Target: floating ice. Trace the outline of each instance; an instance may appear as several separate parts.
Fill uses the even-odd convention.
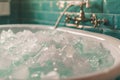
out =
[[[11,73],[11,78],[14,80],[27,80],[27,79],[29,75],[28,67],[24,66],[20,66],[15,69],[14,70],[12,74]]]
[[[114,61],[112,56],[110,55],[110,51],[104,48],[104,47],[101,43],[90,40],[86,38],[87,39],[82,38],[79,36],[67,33],[54,30],[41,30],[34,33],[32,31],[26,30],[20,32],[14,33],[13,32],[13,31],[9,29],[8,31],[2,31],[0,35],[0,79],[4,78],[8,80],[16,79],[29,80],[39,80],[54,79],[58,79],[70,77],[74,76],[87,74],[98,70],[103,69],[112,65]]]
[[[57,72],[53,71],[52,71],[47,74],[46,75],[42,74],[40,75],[42,76],[40,76],[42,80],[51,80],[49,79],[54,80],[58,80],[59,78],[59,74]]]

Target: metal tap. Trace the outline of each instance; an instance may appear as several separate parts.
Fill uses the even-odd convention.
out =
[[[74,1],[67,4],[67,6],[61,14],[57,20],[54,28],[57,28],[58,25],[62,17],[66,11],[67,11],[71,6],[80,6],[81,7],[81,10],[80,10],[80,15],[79,15],[80,17],[78,18],[76,17],[76,19],[74,19],[76,22],[83,21],[85,19],[85,15],[84,15],[83,6],[86,5],[86,8],[88,8],[90,5],[89,5],[89,1],[88,0],[82,0],[82,1],[76,2],[76,1]],[[66,23],[68,21],[68,23],[70,18],[68,18],[66,19]],[[68,16],[67,16],[68,17]]]
[[[107,19],[103,19],[101,20],[96,18],[98,17],[94,14],[92,14],[91,18],[91,22],[94,26],[94,28],[95,28],[101,24],[103,23],[104,24],[108,22],[108,20]]]
[[[69,23],[72,19],[70,15],[66,15],[65,22],[65,23]]]
[[[83,8],[85,5],[87,9],[88,8],[90,7],[89,0],[85,0],[81,2],[80,7],[80,12],[79,16],[75,17],[75,19],[74,20],[76,25],[78,26],[80,22],[90,21],[89,20],[91,19],[87,19],[85,16],[85,13]]]

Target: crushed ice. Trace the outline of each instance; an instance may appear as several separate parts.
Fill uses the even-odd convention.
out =
[[[2,79],[4,78],[8,80],[19,79],[28,79],[32,80],[37,79],[42,80],[51,79],[55,78],[54,79],[64,78],[76,75],[82,75],[86,73],[89,73],[93,71],[102,69],[102,68],[111,66],[113,62],[113,59],[109,51],[105,49],[101,43],[96,42],[82,39],[80,36],[75,36],[75,35],[52,30],[43,30],[34,33],[28,30],[25,30],[21,32],[15,33],[12,30],[8,29],[10,30],[6,31],[3,30],[0,35],[0,79]],[[108,63],[106,64],[105,62],[107,61]]]

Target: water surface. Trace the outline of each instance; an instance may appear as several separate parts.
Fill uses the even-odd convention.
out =
[[[47,80],[53,79],[57,79],[71,77],[79,75],[83,75],[91,73],[97,71],[104,70],[104,69],[112,66],[114,62],[114,60],[108,49],[104,48],[103,44],[98,41],[94,41],[89,38],[85,38],[72,34],[65,32],[58,31],[54,30],[40,30],[36,32],[31,32],[33,31],[27,30],[19,31],[15,33],[10,29],[6,31],[4,29],[0,34],[0,79],[7,80],[14,80],[18,79],[27,80],[44,80],[49,79]]]

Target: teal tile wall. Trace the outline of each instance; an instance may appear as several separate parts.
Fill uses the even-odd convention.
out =
[[[63,10],[64,9],[59,10],[56,4],[56,2],[59,0],[21,0],[20,2],[20,6],[19,19],[20,23],[33,24],[33,23],[37,24],[54,25],[58,17]],[[90,0],[91,7],[87,9],[85,9],[86,14],[89,16],[92,14],[90,13],[96,13],[98,17],[98,18],[103,19],[101,18],[105,18],[109,20],[109,22],[106,26],[102,26],[102,30],[100,29],[95,29],[91,27],[91,29],[83,29],[86,30],[96,32],[102,33],[113,36],[114,37],[116,37],[120,39],[120,23],[119,25],[120,21],[120,1],[118,0]],[[80,7],[74,7],[67,11],[75,12],[73,11],[79,12]],[[64,18],[66,17],[63,17],[61,22],[59,26],[65,25],[64,24]],[[84,24],[87,25],[89,25],[89,23]]]
[[[11,8],[10,13],[11,14],[7,17],[9,18],[8,21],[9,19],[9,24],[16,24],[20,22],[19,20],[20,12],[20,0],[11,0],[10,5],[10,10]]]

